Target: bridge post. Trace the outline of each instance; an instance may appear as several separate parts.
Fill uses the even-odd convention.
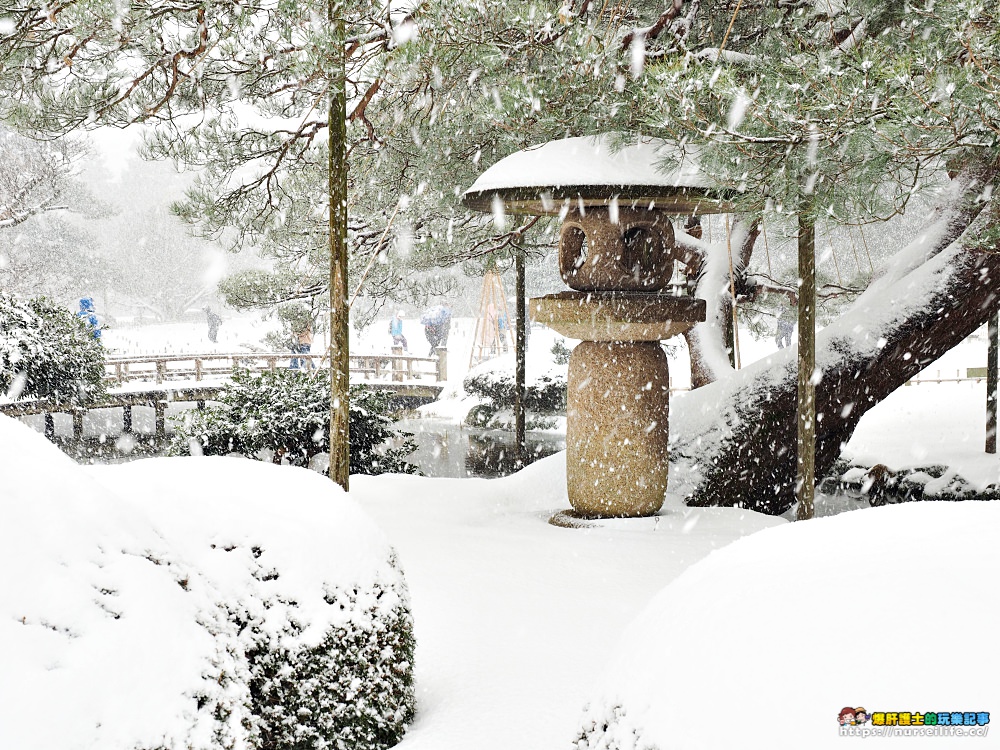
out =
[[[73,433],[74,441],[80,441],[83,436],[83,422],[84,410],[79,408],[74,408],[71,413],[72,417]]]
[[[404,380],[403,368],[404,364],[401,358],[403,354],[403,350],[401,346],[394,346],[390,348],[394,358],[392,362],[392,368],[393,372],[391,380],[399,382]]]
[[[131,434],[133,430],[132,409],[132,404],[125,404],[123,407],[123,415],[122,430],[123,434]]]
[[[201,381],[203,377],[203,364],[201,358],[195,358],[195,381]]]
[[[155,422],[155,435],[159,438],[164,438],[166,433],[165,424],[165,420],[166,402],[158,398],[154,398]]]
[[[163,383],[166,377],[166,360],[156,360],[156,383],[159,384]]]
[[[437,369],[437,382],[446,381],[448,377],[447,373],[448,353],[447,348],[443,347],[436,347],[436,353],[438,358],[436,367]]]

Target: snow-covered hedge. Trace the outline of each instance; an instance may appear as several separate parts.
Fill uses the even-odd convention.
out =
[[[236,369],[229,387],[219,395],[219,402],[197,411],[188,411],[172,420],[176,429],[169,447],[170,455],[200,455],[219,456],[237,453],[249,458],[274,457],[297,466],[309,466],[313,458],[329,450],[330,390],[329,374],[320,370],[299,370],[281,369],[260,373]],[[396,429],[390,416],[390,393],[353,385],[350,389],[350,449],[349,470],[351,474],[418,473],[418,469],[404,459],[417,448],[409,434]]]
[[[673,748],[841,748],[846,744],[836,717],[843,707],[864,707],[867,713],[987,712],[1000,703],[1000,656],[991,627],[1000,611],[999,556],[1000,503],[914,503],[862,510],[771,528],[741,539],[693,565],[660,592],[624,634],[598,692],[585,711],[575,746],[579,750],[669,750]],[[940,746],[965,744],[935,736],[927,741]]]
[[[413,636],[404,578],[385,537],[338,487],[314,472],[235,458],[158,458],[114,466],[80,467],[23,424],[0,416],[0,450],[5,466],[0,482],[0,564],[5,572],[0,588],[0,747],[123,750],[216,750],[222,748],[387,748],[398,742],[413,714]]]
[[[465,422],[472,426],[496,428],[510,427],[507,423],[512,421],[512,412],[515,401],[515,379],[513,354],[489,361],[472,370],[463,381],[463,389],[467,394],[480,398],[480,403],[469,412]],[[567,373],[565,365],[549,364],[544,368],[530,368],[526,374],[525,393],[525,409],[534,416],[529,421],[539,428],[549,427],[552,420],[545,420],[546,416],[565,413],[567,392]]]
[[[49,399],[58,404],[85,404],[104,394],[104,349],[83,322],[71,312],[42,298],[27,300],[0,293],[0,397]]]

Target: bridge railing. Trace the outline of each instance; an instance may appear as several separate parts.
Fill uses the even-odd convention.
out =
[[[106,359],[105,381],[115,386],[131,382],[152,382],[158,384],[171,381],[202,381],[229,377],[235,368],[243,368],[258,372],[290,367],[293,361],[300,368],[325,367],[328,361],[325,353],[297,354],[267,352],[263,353],[221,353],[110,357]],[[394,348],[392,354],[368,354],[350,355],[350,372],[361,376],[362,380],[391,380],[395,382],[407,382],[417,380],[443,381],[447,379],[447,349],[439,348],[435,357],[419,357],[403,354],[401,348]]]

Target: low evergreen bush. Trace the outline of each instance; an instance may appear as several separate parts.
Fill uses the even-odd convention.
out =
[[[258,642],[248,650],[250,711],[255,718],[258,746],[270,750],[313,750],[317,748],[341,748],[353,750],[383,750],[399,743],[413,717],[415,702],[413,683],[414,634],[404,586],[387,588],[377,583],[368,591],[338,589],[326,594],[326,603],[344,611],[343,623],[331,629],[317,646],[292,650],[282,645],[285,640],[297,641],[298,635],[294,621],[286,625],[290,639],[263,636],[257,629]],[[396,602],[392,607],[384,607],[384,601]]]
[[[560,365],[568,365],[572,352],[565,344],[565,339],[557,338],[551,347],[550,351],[553,356],[553,363]]]
[[[481,398],[482,402],[471,410],[466,418],[466,423],[472,426],[491,428],[507,428],[511,422],[515,400],[515,378],[512,372],[499,369],[493,369],[468,375],[462,384],[467,394]],[[555,421],[548,417],[566,413],[567,383],[565,374],[555,369],[535,378],[525,386],[525,408],[529,415],[526,426],[530,429],[544,429],[552,427]]]
[[[176,430],[168,448],[170,455],[224,455],[235,453],[256,459],[269,451],[275,464],[284,460],[293,465],[308,466],[314,456],[329,451],[330,382],[325,371],[279,369],[258,374],[234,369],[232,384],[220,394],[219,403],[172,418]],[[418,473],[418,469],[404,459],[417,448],[409,433],[395,429],[389,416],[391,395],[361,386],[352,386],[350,390],[350,469],[351,474]]]

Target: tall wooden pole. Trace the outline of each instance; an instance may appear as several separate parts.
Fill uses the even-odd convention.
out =
[[[516,334],[515,347],[516,362],[515,371],[515,459],[518,467],[526,464],[526,439],[525,408],[526,378],[526,291],[524,253],[520,247],[515,247],[515,254]]]
[[[330,285],[330,348],[329,352],[331,387],[330,422],[330,453],[329,476],[346,490],[349,490],[349,317],[347,280],[348,266],[347,241],[347,168],[345,23],[343,0],[328,0],[328,19],[335,32],[331,59],[329,109],[329,161],[328,165]]]
[[[1000,336],[1000,313],[996,312],[990,318],[988,326],[987,392],[986,405],[986,434],[985,449],[986,453],[995,454],[997,450],[997,434],[998,378],[998,340]]]
[[[815,350],[815,317],[816,295],[815,258],[815,222],[810,201],[806,201],[798,215],[798,268],[799,282],[798,305],[798,375],[796,495],[798,504],[796,516],[798,520],[811,519],[814,514],[816,410],[815,397],[815,387],[812,378],[816,363]]]

